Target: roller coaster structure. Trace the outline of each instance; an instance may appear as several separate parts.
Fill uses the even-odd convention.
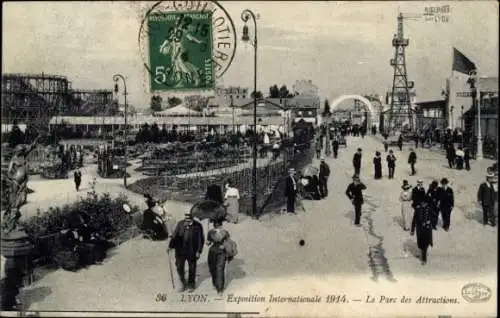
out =
[[[113,92],[110,90],[82,90],[72,89],[71,83],[66,76],[43,74],[2,74],[2,123],[9,124],[15,123],[33,124],[38,127],[47,126],[51,118],[58,115],[70,115],[74,116],[83,115],[87,116],[98,115],[112,115],[118,111],[116,103],[113,102]]]

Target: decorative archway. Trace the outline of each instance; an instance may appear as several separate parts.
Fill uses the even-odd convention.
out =
[[[372,126],[372,123],[377,124],[376,117],[376,112],[374,107],[372,103],[366,98],[360,95],[342,95],[342,96],[335,98],[331,104],[330,108],[332,111],[336,109],[340,104],[346,100],[358,100],[364,103],[368,109],[370,114],[369,118],[367,118],[367,126],[370,127]]]

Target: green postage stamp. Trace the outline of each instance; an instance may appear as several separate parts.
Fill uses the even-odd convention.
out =
[[[148,24],[150,79],[150,85],[151,91],[180,91],[214,89],[214,82],[212,56],[212,12],[193,12],[155,12],[148,16]]]

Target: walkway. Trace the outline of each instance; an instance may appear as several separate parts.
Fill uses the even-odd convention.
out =
[[[396,153],[398,161],[394,180],[387,180],[384,164],[384,180],[374,180],[372,176],[372,154],[382,146],[371,137],[359,138],[348,137],[348,148],[341,148],[339,159],[326,158],[333,172],[329,180],[330,197],[319,201],[303,201],[305,212],[277,217],[264,217],[259,221],[248,219],[239,224],[225,225],[238,245],[239,255],[227,267],[228,288],[225,296],[291,296],[322,297],[322,303],[302,303],[296,304],[261,302],[235,302],[217,298],[213,289],[207,267],[207,248],[199,260],[196,295],[207,295],[208,302],[188,302],[186,294],[180,294],[172,289],[165,242],[152,242],[139,238],[126,242],[113,251],[103,264],[74,273],[58,270],[47,274],[22,293],[31,309],[85,310],[170,311],[257,311],[267,316],[331,316],[331,312],[343,316],[368,316],[367,307],[381,316],[395,316],[406,310],[425,316],[440,312],[454,316],[473,311],[475,316],[492,316],[496,309],[497,228],[485,227],[480,223],[480,212],[474,201],[478,185],[484,178],[485,168],[492,162],[472,162],[472,172],[449,170],[443,157],[431,151],[418,149],[417,177],[410,177],[407,163],[408,149]],[[417,178],[423,179],[427,186],[433,178],[449,177],[456,196],[456,207],[452,215],[451,232],[434,231],[434,246],[430,251],[428,264],[423,266],[419,263],[415,239],[401,229],[398,197],[403,178],[414,184]],[[344,192],[352,174],[351,159],[356,147],[362,147],[364,151],[361,179],[367,185],[366,200],[363,210],[362,228],[353,226],[353,209]],[[483,283],[494,291],[488,302],[477,305],[465,303],[461,295],[461,288],[471,282]],[[458,298],[459,304],[414,304],[418,296]],[[381,296],[399,298],[403,296],[412,297],[412,304],[387,304],[380,302]],[[347,303],[325,303],[327,295],[346,296]],[[181,205],[171,206],[172,212],[179,219],[185,210]],[[376,299],[375,304],[365,304],[368,294]],[[159,292],[166,297],[165,302],[155,300]],[[410,256],[404,257],[403,246],[410,250]],[[302,238],[305,242],[304,247],[297,244]],[[109,190],[118,188],[109,184]],[[207,223],[202,222],[207,232]]]

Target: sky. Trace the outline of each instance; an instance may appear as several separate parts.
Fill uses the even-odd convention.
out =
[[[498,3],[494,1],[430,2],[389,2],[267,1],[221,1],[222,5],[233,19],[237,33],[237,49],[233,63],[217,84],[248,87],[253,90],[253,47],[240,41],[243,23],[240,17],[241,11],[247,8],[259,15],[257,22],[258,40],[258,89],[267,94],[269,86],[286,84],[290,89],[296,80],[309,79],[318,86],[321,98],[332,100],[344,94],[383,94],[392,84],[393,70],[388,63],[395,53],[390,41],[397,28],[397,12],[416,19],[405,20],[404,33],[411,40],[406,52],[408,78],[414,81],[418,100],[422,101],[439,99],[447,77],[451,76],[452,48],[456,47],[474,62],[482,76],[498,76]],[[122,73],[127,79],[128,101],[137,108],[149,107],[150,94],[137,41],[141,18],[146,8],[152,6],[155,2],[3,2],[2,23],[2,73],[41,73],[67,76],[75,89],[113,89],[112,75]],[[451,10],[448,23],[437,23],[418,18],[428,7],[448,4]],[[182,94],[169,93],[178,97]],[[250,35],[254,32],[250,26]]]

